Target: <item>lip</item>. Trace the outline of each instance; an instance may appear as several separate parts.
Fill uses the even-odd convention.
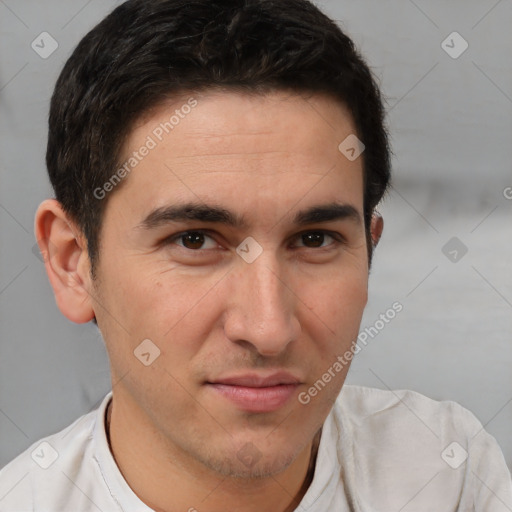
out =
[[[262,413],[275,411],[284,406],[291,398],[300,383],[299,379],[287,372],[278,372],[267,376],[263,376],[256,374],[246,374],[219,378],[214,381],[205,383],[207,386],[242,410],[249,412]]]
[[[300,384],[300,380],[289,372],[281,371],[265,376],[255,373],[249,373],[223,377],[221,377],[208,383],[257,388],[270,387],[279,385]]]

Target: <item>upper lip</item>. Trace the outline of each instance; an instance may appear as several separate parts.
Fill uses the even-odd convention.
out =
[[[219,384],[250,387],[267,387],[290,384],[299,384],[301,380],[290,373],[281,371],[265,376],[260,375],[255,373],[251,373],[222,377],[210,382],[212,384]]]

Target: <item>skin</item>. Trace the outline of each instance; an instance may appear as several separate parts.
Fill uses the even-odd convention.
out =
[[[308,98],[278,91],[258,96],[213,91],[195,95],[199,105],[143,159],[118,188],[109,194],[102,229],[96,281],[90,278],[90,264],[83,235],[54,199],[43,202],[36,213],[36,235],[46,259],[46,268],[60,311],[77,324],[96,318],[109,352],[114,402],[109,412],[111,449],[123,476],[139,498],[156,511],[190,510],[221,512],[229,502],[233,509],[250,512],[294,510],[308,487],[307,471],[315,438],[344,382],[348,365],[307,405],[300,404],[297,396],[311,387],[356,340],[367,297],[369,268],[363,216],[362,156],[351,162],[340,153],[337,145],[356,130],[348,110],[341,103],[317,94]],[[271,412],[246,412],[205,384],[221,377],[250,372],[267,376],[277,370],[286,370],[301,380],[291,398],[280,408]],[[155,208],[191,201],[218,205],[244,217],[248,225],[242,228],[204,221],[170,222],[151,230],[139,227],[143,219]],[[347,218],[298,226],[292,220],[299,210],[336,201],[353,207],[361,217],[360,222]],[[169,118],[182,103],[161,105],[145,115],[133,129],[122,151],[125,158],[142,146],[154,127]],[[145,367],[133,352],[144,339],[149,339],[160,349],[160,356]],[[253,263],[246,263],[235,250],[250,235],[264,250]],[[169,240],[169,236],[197,229],[209,230],[193,245],[188,237]],[[374,216],[371,227],[372,240],[376,244],[382,232],[382,218]],[[249,451],[257,462],[248,466],[236,455]],[[341,234],[343,243],[328,233]]]

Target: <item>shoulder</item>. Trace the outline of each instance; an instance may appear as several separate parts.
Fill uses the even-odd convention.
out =
[[[0,470],[0,484],[2,483],[6,475],[15,471],[25,469],[29,470],[33,467],[38,467],[45,469],[50,467],[58,460],[69,462],[69,460],[83,452],[84,447],[91,438],[96,416],[96,410],[80,417],[67,427],[60,431],[42,438],[34,442],[24,451]]]
[[[345,474],[362,501],[368,508],[380,502],[398,509],[415,494],[410,490],[426,488],[414,500],[417,510],[444,509],[448,495],[454,501],[449,505],[493,511],[503,503],[512,504],[512,481],[502,452],[497,442],[485,429],[473,413],[456,402],[449,400],[435,400],[412,390],[385,390],[353,385],[344,385],[333,409],[333,417],[338,436],[337,445],[345,466]]]
[[[451,430],[459,432],[464,431],[470,438],[482,430],[482,424],[473,413],[455,401],[449,400],[435,400],[415,391],[402,389],[396,390],[386,390],[356,385],[345,385],[342,389],[336,404],[340,412],[355,423],[362,423],[366,421],[374,421],[377,417],[379,423],[391,422],[398,428],[397,420],[399,419],[406,425],[426,423],[425,427],[430,427],[434,429]]]
[[[87,466],[91,463],[94,450],[94,432],[100,410],[110,394],[105,398],[101,407],[80,417],[69,426],[58,432],[40,439],[32,444],[24,451],[0,470],[0,510],[18,511],[33,510],[35,495],[39,505],[52,506],[60,500],[69,498],[70,482],[75,482],[86,472],[91,470]],[[58,494],[65,489],[64,493],[69,494],[65,498]]]

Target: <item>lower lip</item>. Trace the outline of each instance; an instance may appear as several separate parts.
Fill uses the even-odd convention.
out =
[[[272,412],[284,406],[289,400],[294,393],[298,386],[297,384],[286,384],[268,387],[250,387],[220,384],[209,384],[207,385],[243,410],[250,412]]]

